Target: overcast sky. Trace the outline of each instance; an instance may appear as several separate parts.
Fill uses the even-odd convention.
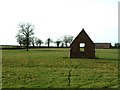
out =
[[[67,34],[68,35],[72,35],[76,37],[82,29],[83,27],[87,33],[91,38],[94,42],[109,42],[113,44],[118,41],[118,1],[120,0],[0,0],[0,45],[7,45],[5,44],[12,45],[18,45],[15,37],[19,29],[17,25],[21,22],[28,22],[34,25],[35,25],[34,35],[44,41],[48,38],[52,38],[54,41],[63,36]]]

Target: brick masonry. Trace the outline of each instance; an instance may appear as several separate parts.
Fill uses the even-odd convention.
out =
[[[93,42],[83,28],[82,30],[78,35],[73,41],[70,46],[70,58],[85,58],[94,59],[95,57],[95,46],[94,42]],[[84,51],[83,53],[80,49],[80,43],[85,43]]]

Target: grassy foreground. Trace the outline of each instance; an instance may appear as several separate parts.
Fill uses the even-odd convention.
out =
[[[28,51],[22,50],[3,50],[3,54],[2,61],[3,64],[2,69],[2,88],[22,88],[20,87],[29,88],[117,88],[118,86],[118,53],[117,49],[97,49],[96,51],[96,55],[98,59],[70,59],[69,56],[69,49],[54,49],[50,48],[52,49],[32,49],[27,52]]]

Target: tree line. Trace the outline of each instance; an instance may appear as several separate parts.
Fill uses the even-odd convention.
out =
[[[39,46],[40,48],[41,44],[45,43],[45,44],[49,46],[47,47],[50,47],[50,43],[54,43],[58,46],[56,47],[60,47],[60,43],[62,48],[63,46],[64,48],[64,44],[67,48],[69,42],[70,45],[73,40],[73,36],[71,35],[64,35],[63,38],[59,39],[56,41],[54,41],[50,38],[49,38],[44,42],[39,38],[38,38],[32,35],[34,35],[34,32],[33,32],[35,28],[35,26],[29,23],[20,23],[19,25],[18,23],[18,28],[19,28],[18,32],[16,36],[17,41],[20,45],[21,46],[27,47],[26,48],[27,52],[28,50],[30,45],[34,46],[32,47]]]

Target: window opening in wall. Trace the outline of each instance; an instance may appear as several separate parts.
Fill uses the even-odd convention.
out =
[[[80,52],[85,52],[85,43],[80,43]]]

